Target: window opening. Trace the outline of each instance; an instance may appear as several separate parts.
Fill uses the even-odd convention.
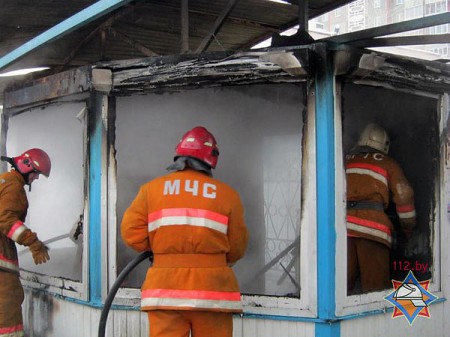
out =
[[[418,280],[426,280],[433,277],[432,270],[438,266],[433,265],[439,262],[433,257],[433,248],[434,236],[439,224],[439,175],[439,129],[438,100],[435,98],[376,88],[346,84],[343,88],[343,150],[345,154],[349,153],[357,141],[359,134],[368,123],[374,122],[384,127],[390,136],[390,146],[389,155],[399,163],[414,190],[416,213],[416,227],[411,237],[406,237],[404,232],[400,228],[399,218],[391,198],[391,203],[386,211],[394,227],[393,243],[390,256],[390,279],[403,280],[411,269]]]
[[[173,94],[153,95],[117,98],[116,146],[117,154],[117,220],[119,226],[124,211],[138,191],[139,186],[155,177],[166,173],[165,168],[172,162],[174,149],[180,134],[196,125],[203,125],[215,135],[219,144],[220,156],[214,176],[237,189],[243,201],[246,222],[250,233],[249,247],[245,257],[234,266],[243,294],[286,296],[298,297],[300,286],[300,267],[301,177],[303,114],[305,100],[301,86],[289,84],[272,85],[257,85],[204,89]],[[118,238],[118,272],[136,255],[123,245],[119,233]],[[139,288],[145,276],[147,265],[136,269],[123,286],[132,288]]]
[[[30,229],[38,234],[39,239],[49,247],[50,260],[46,264],[35,265],[27,248],[17,244],[21,269],[31,272],[69,279],[75,281],[82,281],[83,259],[83,235],[82,230],[84,219],[85,187],[84,177],[85,143],[85,127],[84,114],[79,113],[85,109],[85,104],[79,103],[49,106],[43,109],[35,109],[10,117],[8,129],[7,155],[18,155],[27,149],[36,147],[44,149],[50,156],[52,163],[51,175],[48,179],[43,177],[33,183],[31,192],[26,188],[29,205],[27,217],[25,222]]]

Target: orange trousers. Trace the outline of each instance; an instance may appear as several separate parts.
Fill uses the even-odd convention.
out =
[[[366,239],[352,237],[348,237],[347,244],[347,291],[349,295],[362,292],[363,293],[388,289],[390,285],[390,249],[381,243]],[[361,291],[356,291],[355,285],[359,275],[361,283]]]
[[[190,332],[192,337],[232,337],[233,329],[232,313],[205,311],[171,310],[153,310],[147,312],[149,321],[150,337],[189,337]]]
[[[22,310],[21,306],[24,298],[24,292],[18,274],[13,273],[0,270],[0,337],[4,336],[13,337],[19,337],[23,336],[23,331]]]

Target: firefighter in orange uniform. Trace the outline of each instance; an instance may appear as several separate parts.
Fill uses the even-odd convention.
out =
[[[390,250],[392,243],[393,225],[385,212],[388,206],[391,194],[402,227],[406,235],[410,236],[416,222],[416,216],[413,190],[399,165],[388,155],[389,145],[389,137],[385,130],[376,124],[371,123],[363,130],[356,146],[346,158],[347,200],[347,215],[348,257],[347,282],[348,294],[354,293],[356,280],[360,276],[362,293],[381,290],[389,288],[390,282]]]
[[[153,266],[149,269],[141,290],[141,310],[147,311],[151,337],[188,337],[190,332],[197,337],[231,337],[233,328],[232,313],[242,313],[241,297],[237,281],[231,266],[244,256],[248,240],[248,232],[244,221],[243,208],[238,193],[229,186],[213,178],[212,171],[216,166],[219,154],[215,137],[203,127],[195,127],[183,136],[176,148],[174,162],[168,169],[171,173],[155,179],[142,186],[136,197],[124,214],[121,226],[122,237],[126,243],[138,252],[150,250],[154,253]]]
[[[42,174],[48,177],[51,169],[51,164],[49,156],[43,150],[35,148],[25,152],[20,156],[11,158],[2,156],[1,159],[10,163],[14,169],[0,175],[0,337],[24,337],[21,305],[24,298],[23,289],[19,277],[18,255],[15,243],[29,247],[35,263],[39,264],[47,262],[49,258],[47,247],[38,239],[36,234],[24,225],[28,207],[28,201],[24,188],[25,184],[29,185]]]

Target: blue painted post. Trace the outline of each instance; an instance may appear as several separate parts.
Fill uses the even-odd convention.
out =
[[[334,128],[334,79],[332,58],[325,44],[318,44],[313,47],[316,73],[315,78],[315,109],[317,164],[317,257],[317,269],[318,315],[319,321],[315,327],[315,337],[340,337],[340,323],[335,320],[336,295],[335,297],[336,286],[335,282],[336,268],[335,260],[336,248],[335,209],[335,144],[334,139],[335,135]]]
[[[67,34],[120,7],[132,1],[133,0],[101,0],[65,20],[44,32],[7,54],[0,58],[0,70],[13,63],[27,54]]]
[[[101,222],[101,209],[102,205],[101,200],[102,196],[101,194],[102,155],[102,134],[103,126],[101,118],[102,108],[102,104],[101,95],[96,94],[92,94],[89,117],[89,146],[90,150],[89,157],[89,270],[88,280],[89,284],[89,303],[94,306],[102,306],[102,296],[101,292],[102,288],[102,273],[101,254],[102,249]]]

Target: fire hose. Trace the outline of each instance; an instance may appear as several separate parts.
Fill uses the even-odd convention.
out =
[[[100,318],[99,325],[98,333],[98,337],[105,337],[106,324],[111,305],[120,286],[124,280],[131,272],[136,266],[146,259],[152,260],[153,255],[151,251],[146,251],[141,253],[128,263],[125,268],[121,271],[116,280],[112,286],[108,294],[103,307]]]

